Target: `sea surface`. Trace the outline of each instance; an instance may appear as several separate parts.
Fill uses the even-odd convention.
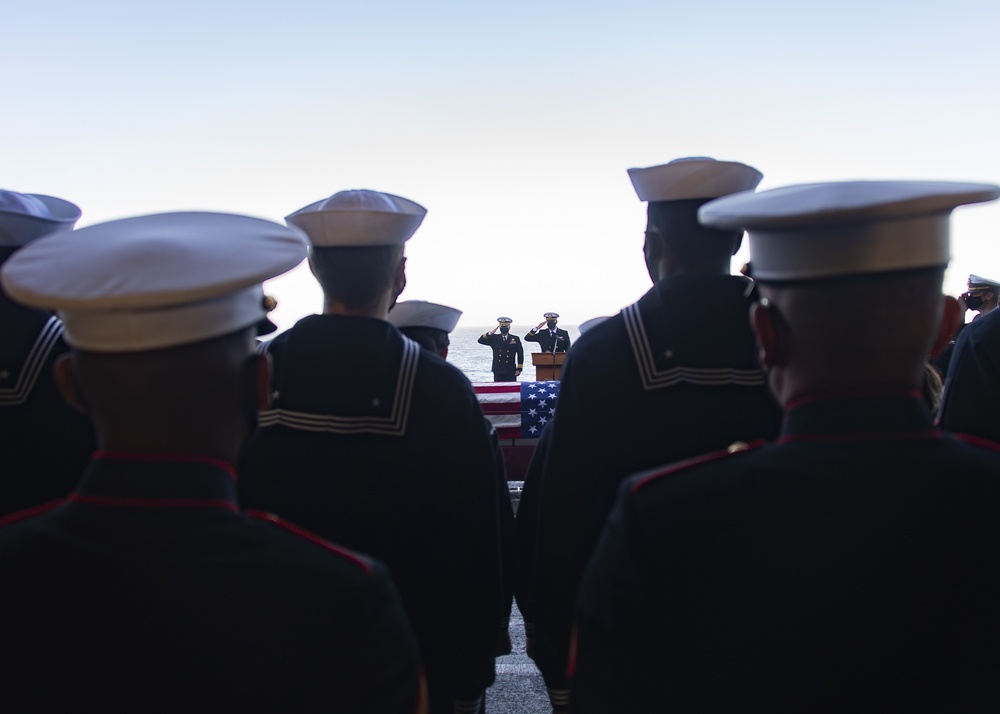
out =
[[[496,324],[487,326],[464,326],[456,328],[450,335],[450,345],[447,361],[462,370],[472,382],[493,382],[493,376],[491,369],[492,359],[492,349],[488,346],[478,344],[477,340],[483,333],[493,329]],[[537,343],[525,342],[524,370],[518,381],[535,381],[535,369],[531,362],[530,353],[540,351]],[[577,326],[560,324],[559,328],[566,329],[570,337],[571,345],[576,342],[580,334]],[[521,338],[528,333],[533,325],[514,327],[512,332]]]

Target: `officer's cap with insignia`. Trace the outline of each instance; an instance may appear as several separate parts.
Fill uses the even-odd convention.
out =
[[[969,292],[985,292],[989,291],[996,292],[1000,291],[1000,284],[996,281],[978,276],[974,274],[970,274],[968,278],[967,284]]]
[[[1000,194],[1000,187],[989,184],[917,181],[851,181],[790,186],[761,192],[732,195],[708,203],[699,210],[700,221],[711,227],[745,229],[748,233],[754,279],[763,282],[802,281],[946,266],[949,260],[949,220],[952,210],[961,205],[995,200]]]
[[[308,244],[301,231],[261,219],[220,213],[171,213],[123,219],[89,226],[71,234],[63,232],[39,239],[18,251],[6,262],[0,275],[4,290],[15,300],[32,307],[56,310],[64,321],[66,341],[77,349],[96,352],[140,352],[178,346],[225,335],[254,325],[267,314],[262,282],[294,268],[307,256]]]
[[[68,201],[48,195],[20,193],[7,190],[0,190],[0,247],[19,247],[50,233],[72,229],[81,216],[81,211],[76,205]]]
[[[389,311],[387,319],[392,324],[398,328],[421,327],[435,329],[448,333],[454,330],[463,311],[447,306],[425,301],[412,300],[399,302]]]
[[[286,222],[299,228],[306,233],[312,245],[316,247],[365,247],[402,245],[415,233],[426,215],[426,209],[411,200],[390,194],[371,190],[345,190],[300,209],[286,217]]]
[[[548,319],[555,319],[559,318],[559,314],[557,313],[551,312],[547,312],[542,316]]]
[[[497,322],[501,324],[501,325],[506,324],[508,325],[512,323],[512,322],[511,318],[502,316],[497,318]]]

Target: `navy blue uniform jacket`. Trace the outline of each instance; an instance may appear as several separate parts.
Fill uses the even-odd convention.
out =
[[[616,497],[619,482],[635,472],[744,441],[775,436],[782,413],[770,395],[757,362],[755,341],[749,323],[748,281],[736,276],[675,277],[659,282],[636,303],[584,334],[567,357],[563,370],[559,409],[535,458],[529,468],[529,478],[541,473],[541,484],[525,485],[516,525],[523,550],[536,559],[523,565],[530,582],[518,589],[529,594],[524,608],[537,625],[536,660],[550,688],[565,688],[565,669],[573,611],[579,579]]]
[[[239,468],[241,499],[246,506],[272,511],[335,542],[372,555],[388,565],[420,643],[433,703],[476,698],[495,678],[494,649],[504,613],[500,559],[498,467],[487,424],[469,381],[458,369],[425,351],[384,320],[314,314],[265,345],[274,365],[274,404],[261,415],[259,432],[249,443]]]
[[[538,343],[540,351],[549,353],[553,352],[567,352],[571,344],[570,338],[567,331],[560,328],[556,328],[554,337],[547,326],[537,331],[533,330],[528,332],[524,337],[524,341],[534,342]]]
[[[236,501],[235,474],[227,464],[203,456],[99,453],[75,492],[60,503],[8,516],[0,526],[0,688],[5,712],[68,711],[242,711],[414,712],[419,684],[419,654],[395,590],[383,566],[277,521],[241,514]]]
[[[524,358],[523,345],[520,339],[516,335],[508,334],[508,339],[504,341],[504,335],[485,333],[478,338],[479,344],[491,346],[493,353],[491,370],[496,375],[503,375],[512,378],[519,365],[523,365]]]
[[[770,712],[984,712],[1000,707],[1000,566],[1000,454],[993,443],[936,433],[919,392],[898,395],[849,395],[801,400],[790,406],[779,442],[728,456],[724,453],[646,475],[625,485],[581,586],[579,605],[579,643],[573,687],[573,712],[647,711]]]

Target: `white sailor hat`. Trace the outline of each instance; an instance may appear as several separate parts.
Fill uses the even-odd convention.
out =
[[[741,228],[748,231],[753,278],[762,281],[800,280],[941,266],[949,262],[949,215],[956,206],[993,200],[1000,196],[1000,186],[985,184],[914,181],[852,181],[791,186],[757,193],[744,193],[717,199],[699,208],[699,221],[713,228]]]
[[[506,323],[507,324],[511,324],[512,322],[511,318],[503,316],[497,318],[497,322],[502,324]]]
[[[969,291],[995,291],[1000,289],[1000,283],[990,279],[984,278],[974,274],[970,274],[968,278],[967,285]]]
[[[82,228],[73,235],[60,233],[37,240],[16,252],[4,265],[0,277],[4,289],[14,300],[33,307],[57,310],[65,325],[67,342],[77,349],[99,352],[127,352],[152,350],[201,341],[254,325],[267,313],[261,282],[290,270],[307,257],[308,243],[299,230],[252,217],[213,213],[171,213],[118,220]]]
[[[55,197],[39,194],[26,194],[0,189],[0,247],[17,247],[22,246],[44,235],[64,230],[71,230],[81,216],[81,211],[75,204]]]
[[[424,327],[436,329],[449,333],[454,330],[463,311],[447,306],[420,300],[411,300],[397,303],[388,313],[388,322],[398,328],[413,327]]]
[[[610,318],[607,316],[599,316],[587,320],[581,323],[578,327],[580,333],[583,334]]]
[[[364,247],[401,245],[414,234],[426,214],[426,209],[414,202],[395,195],[369,190],[344,190],[328,198],[309,205],[287,216],[286,222],[304,230],[312,245],[318,247]]]
[[[555,319],[559,318],[559,314],[554,312],[547,312],[542,316],[548,319]]]
[[[738,162],[720,161],[705,157],[688,157],[674,160],[666,164],[644,168],[628,168],[628,173],[640,201],[652,202],[715,198],[756,188],[764,175],[756,169]]]

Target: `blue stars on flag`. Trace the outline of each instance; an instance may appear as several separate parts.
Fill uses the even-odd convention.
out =
[[[540,436],[542,430],[552,419],[556,410],[560,383],[556,381],[546,381],[542,382],[522,382],[520,387],[521,393],[521,438],[531,438]]]

